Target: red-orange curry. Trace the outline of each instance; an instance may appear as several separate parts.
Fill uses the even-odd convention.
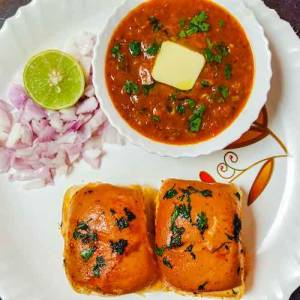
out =
[[[116,108],[124,119],[136,130],[148,138],[164,143],[175,144],[187,144],[196,143],[214,137],[231,124],[237,117],[243,108],[251,92],[254,74],[254,62],[250,44],[244,31],[236,19],[221,7],[211,1],[205,0],[150,0],[142,4],[125,17],[112,36],[106,59],[106,79],[111,98]],[[192,90],[185,92],[176,89],[167,85],[155,82],[150,75],[162,42],[167,40],[174,41],[199,52],[203,54],[206,60],[205,66]]]

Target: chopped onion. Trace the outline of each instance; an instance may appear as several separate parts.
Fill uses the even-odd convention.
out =
[[[86,97],[91,98],[91,97],[95,96],[95,89],[93,85],[91,84],[89,84],[86,88],[84,94]]]
[[[15,108],[19,109],[23,108],[28,98],[28,96],[25,91],[25,90],[21,85],[17,84],[13,84],[10,88],[8,94],[10,102],[12,103]]]
[[[95,111],[98,107],[99,103],[97,99],[94,97],[90,97],[92,98],[88,98],[80,103],[77,108],[76,113],[77,115],[82,114],[91,113]]]
[[[23,123],[29,122],[33,120],[40,120],[47,117],[46,111],[41,107],[37,105],[31,100],[30,99],[26,101],[25,105],[20,117],[20,121]]]
[[[87,73],[87,84],[84,94],[78,103],[74,107],[57,111],[49,111],[39,106],[30,99],[22,85],[12,84],[9,90],[9,99],[12,105],[0,99],[0,173],[9,172],[9,179],[13,181],[26,181],[25,189],[40,188],[53,183],[54,176],[67,175],[71,172],[74,163],[82,159],[94,168],[99,168],[103,154],[103,143],[123,144],[123,140],[114,128],[109,125],[107,119],[102,111],[98,100],[95,95],[95,91],[91,77],[92,73],[91,66],[93,51],[96,39],[95,35],[88,33],[82,33],[78,38],[74,39],[70,45],[71,51],[82,65]]]
[[[0,100],[0,109],[1,109],[5,111],[9,111],[9,112],[13,110],[13,106],[12,106],[8,103],[1,99]]]
[[[77,120],[76,109],[75,107],[73,107],[69,108],[60,110],[60,119],[65,122],[72,121],[73,121]]]
[[[3,142],[5,142],[7,138],[12,126],[13,118],[11,114],[8,110],[3,110],[5,109],[0,108],[0,143]]]

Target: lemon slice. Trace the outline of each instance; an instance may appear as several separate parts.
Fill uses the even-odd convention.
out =
[[[31,58],[25,67],[23,75],[24,86],[32,99],[41,106],[47,109],[57,110],[73,106],[80,98],[84,92],[85,84],[85,77],[84,72],[80,64],[70,55],[57,50],[47,50],[36,55]]]

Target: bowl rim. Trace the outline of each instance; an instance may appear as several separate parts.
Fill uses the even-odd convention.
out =
[[[96,95],[100,102],[103,111],[112,125],[123,136],[130,142],[141,147],[148,152],[157,154],[163,156],[176,158],[183,157],[196,157],[202,155],[207,155],[218,150],[222,150],[227,146],[239,138],[250,128],[252,124],[257,118],[262,108],[266,102],[271,85],[272,72],[271,63],[272,56],[269,46],[269,42],[266,37],[263,28],[258,21],[251,10],[247,8],[242,0],[233,1],[231,0],[211,0],[228,11],[237,19],[244,30],[250,43],[254,59],[255,69],[253,84],[251,93],[244,107],[237,118],[227,127],[216,136],[204,141],[193,144],[185,144],[181,145],[164,143],[153,140],[143,135],[128,124],[119,113],[111,100],[107,87],[105,76],[105,64],[108,45],[115,28],[128,13],[145,1],[143,0],[123,0],[111,15],[100,33],[98,34],[92,63],[93,73],[93,81]]]

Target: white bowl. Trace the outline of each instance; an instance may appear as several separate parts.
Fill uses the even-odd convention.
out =
[[[214,0],[214,2],[222,6],[238,19],[245,31],[251,44],[255,65],[255,75],[252,91],[246,104],[239,116],[235,119],[231,125],[215,137],[205,141],[194,144],[186,145],[174,145],[158,142],[150,139],[133,129],[121,116],[112,102],[106,85],[105,74],[105,65],[106,55],[109,43],[114,31],[124,17],[133,9],[144,1],[142,0],[125,0],[115,11],[100,34],[94,51],[93,68],[94,75],[93,79],[96,90],[96,94],[101,103],[104,112],[113,126],[124,136],[131,142],[141,147],[150,152],[158,154],[162,156],[177,157],[194,157],[211,153],[212,152],[223,149],[228,145],[239,138],[244,132],[248,130],[252,123],[257,118],[260,111],[267,99],[272,74],[271,65],[271,54],[268,41],[265,36],[263,29],[256,19],[251,10],[248,9],[241,0],[236,1],[228,0]]]

